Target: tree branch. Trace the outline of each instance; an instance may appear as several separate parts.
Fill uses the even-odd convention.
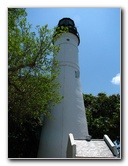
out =
[[[23,94],[23,92],[13,83],[8,79],[8,81],[9,85],[13,86],[17,91]]]

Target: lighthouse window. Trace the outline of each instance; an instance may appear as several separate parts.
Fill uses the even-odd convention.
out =
[[[68,39],[67,37],[67,41],[70,41],[69,37]]]
[[[79,78],[80,74],[80,72],[79,71],[75,71],[75,78]]]

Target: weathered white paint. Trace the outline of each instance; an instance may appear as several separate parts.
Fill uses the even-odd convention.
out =
[[[115,144],[114,146],[114,144],[107,135],[104,135],[104,139],[106,143],[116,157],[118,154],[117,148]]]
[[[74,138],[77,139],[86,139],[86,136],[88,136],[88,131],[86,118],[84,105],[82,92],[80,83],[80,79],[79,74],[80,72],[78,60],[78,40],[77,36],[71,33],[67,33],[65,34],[64,34],[57,40],[55,44],[60,46],[60,50],[58,55],[57,58],[59,60],[60,64],[60,74],[58,78],[59,83],[60,81],[61,87],[60,91],[64,98],[60,104],[56,105],[56,107],[52,111],[53,117],[54,115],[54,120],[47,120],[44,127],[43,126],[38,154],[39,159],[40,158],[66,158],[66,152],[68,140],[68,137],[69,133],[73,133]]]
[[[68,139],[67,151],[66,156],[68,158],[75,158],[76,156],[76,142],[75,141],[72,133],[70,133]]]

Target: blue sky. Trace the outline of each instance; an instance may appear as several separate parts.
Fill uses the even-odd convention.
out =
[[[42,25],[48,24],[50,29],[57,25],[59,20],[65,17],[69,17],[74,20],[76,26],[80,36],[79,55],[80,76],[82,89],[83,93],[96,95],[99,93],[104,92],[108,95],[120,93],[120,44],[120,22],[121,24],[120,15],[120,8],[27,8],[26,10],[28,14],[27,21],[32,24],[33,28],[37,25]]]

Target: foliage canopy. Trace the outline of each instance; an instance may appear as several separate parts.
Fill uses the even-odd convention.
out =
[[[42,125],[42,117],[48,116],[51,117],[50,108],[61,101],[62,96],[60,96],[58,89],[60,88],[60,84],[56,80],[59,73],[59,64],[56,58],[59,48],[52,44],[57,36],[53,38],[55,29],[52,30],[48,29],[48,24],[42,27],[36,26],[35,32],[31,32],[31,27],[33,26],[28,23],[26,18],[27,14],[24,8],[9,8],[8,11],[8,111],[9,141],[9,157],[24,157],[23,150],[24,152],[28,142],[31,142],[30,138],[35,138],[36,143],[36,131],[38,127]],[[27,153],[25,157],[32,157],[31,150]]]
[[[104,93],[100,93],[96,96],[91,95],[93,94],[84,94],[84,101],[86,112],[88,124],[89,132],[93,139],[99,138],[102,139],[104,134],[107,134],[113,141],[118,140],[120,140],[120,96],[119,94],[115,95],[115,94],[108,96]]]

